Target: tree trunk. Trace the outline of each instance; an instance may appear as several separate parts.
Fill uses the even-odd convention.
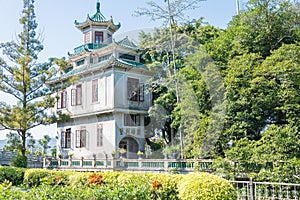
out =
[[[21,133],[22,143],[22,147],[21,152],[22,156],[24,156],[25,158],[26,154],[26,131],[22,130]]]

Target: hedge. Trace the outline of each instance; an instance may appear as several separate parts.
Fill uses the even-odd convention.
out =
[[[6,180],[12,183],[12,185],[17,186],[22,184],[23,182],[25,170],[24,168],[20,168],[4,166],[1,166],[0,169],[0,183],[4,182]]]
[[[183,200],[209,200],[207,199],[214,200],[228,200],[237,199],[236,192],[230,183],[229,183],[224,179],[217,177],[217,176],[206,173],[199,173],[195,174],[190,174],[183,176],[182,175],[182,180],[178,183],[179,198]]]
[[[214,175],[206,173],[200,173],[184,175],[156,174],[121,172],[100,172],[96,173],[88,172],[77,172],[59,171],[36,169],[28,169],[25,173],[24,183],[29,187],[33,187],[34,192],[30,198],[46,199],[49,194],[58,195],[63,194],[72,198],[88,199],[92,197],[98,199],[153,199],[170,199],[174,200],[178,199],[187,200],[211,200],[227,200],[236,199],[236,193],[233,187],[225,180]],[[84,195],[80,192],[78,191],[84,191]]]

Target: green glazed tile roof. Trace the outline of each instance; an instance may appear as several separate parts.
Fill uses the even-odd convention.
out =
[[[137,62],[127,60],[116,58],[112,56],[110,59],[102,62],[91,65],[85,66],[78,68],[69,70],[68,72],[60,76],[56,77],[49,81],[50,84],[57,81],[62,80],[63,80],[74,75],[78,75],[78,74],[91,71],[94,69],[99,68],[104,66],[108,66],[114,64],[121,66],[128,67],[134,67],[147,70],[146,66],[144,64]]]
[[[119,24],[121,23],[117,24],[113,24],[113,22],[112,18],[109,20],[108,21],[100,11],[100,2],[97,2],[96,7],[97,7],[96,9],[96,13],[90,17],[88,14],[88,16],[86,20],[87,21],[82,22],[78,22],[75,20],[74,24],[78,27],[85,24],[89,21],[97,23],[105,24],[109,24],[111,23],[117,31],[119,29],[121,25]]]
[[[127,35],[125,38],[115,43],[121,46],[130,47],[136,49],[138,49],[137,45],[136,45],[131,41],[129,39]]]
[[[104,17],[100,11],[100,2],[97,2],[97,9],[96,13],[92,16],[89,18],[93,21],[96,22],[105,22],[107,21],[105,17]]]
[[[126,60],[124,59],[119,59],[119,58],[117,59],[116,57],[116,61],[120,63],[121,64],[122,64],[134,67],[141,68],[145,68],[146,70],[146,66],[143,64],[138,62]]]
[[[67,54],[70,56],[74,56],[81,53],[85,51],[90,52],[93,50],[99,49],[105,47],[109,45],[110,44],[106,44],[90,43],[86,43],[88,44],[84,44],[79,46],[75,48],[74,47],[74,52],[73,54],[69,53]]]

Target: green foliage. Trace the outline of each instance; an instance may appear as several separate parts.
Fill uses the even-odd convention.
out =
[[[4,182],[0,184],[0,199],[8,199],[10,200],[21,199],[25,196],[23,192],[13,187],[11,182],[7,181],[4,181]]]
[[[284,162],[274,162],[272,168],[263,169],[261,170],[257,173],[249,173],[248,175],[249,177],[253,177],[255,181],[262,181],[275,182],[296,183],[300,184],[300,160],[295,158],[294,158]]]
[[[11,162],[11,166],[23,168],[27,168],[27,160],[28,160],[26,156],[20,155],[18,155],[12,159]]]
[[[25,171],[24,178],[24,185],[26,185],[28,187],[33,187],[38,186],[42,184],[51,185],[65,185],[69,184],[69,178],[72,174],[72,172],[63,172],[50,170],[38,169],[29,169]]]
[[[13,132],[9,132],[6,136],[7,140],[7,145],[4,146],[4,150],[9,151],[14,151],[21,152],[22,146],[22,142],[21,138],[18,134]]]
[[[37,63],[39,53],[43,50],[43,46],[39,40],[40,36],[38,36],[36,30],[37,26],[36,17],[34,10],[34,0],[23,0],[23,6],[22,15],[19,21],[22,27],[22,31],[18,35],[16,41],[9,42],[0,44],[3,55],[7,57],[7,59],[0,58],[0,90],[15,99],[17,103],[11,104],[4,102],[0,102],[0,125],[6,129],[17,132],[17,134],[21,137],[22,143],[21,153],[24,157],[26,153],[26,140],[30,135],[29,130],[37,126],[50,124],[55,121],[55,117],[48,114],[48,108],[52,108],[54,106],[55,100],[54,96],[51,96],[52,92],[45,83],[53,78],[58,70],[55,66],[52,65],[52,60],[44,63]],[[6,62],[5,60],[9,60],[11,62]]]
[[[61,172],[38,169],[27,169],[25,175],[24,184],[31,188],[26,193],[22,193],[22,197],[26,199],[63,199],[119,199],[117,200],[130,199],[134,200],[143,199],[147,200],[158,199],[183,199],[183,193],[187,193],[187,189],[184,185],[190,180],[189,185],[200,185],[205,189],[204,198],[208,199],[213,196],[228,199],[232,197],[232,189],[226,181],[217,177],[204,173],[198,174],[193,180],[194,175],[179,175],[157,174],[130,173],[116,172],[101,172],[95,173],[83,172]],[[207,188],[215,188],[210,192],[206,191]],[[91,182],[95,183],[100,180],[99,184],[90,184]],[[6,191],[7,195],[14,190]],[[202,193],[204,190],[200,192],[197,188],[197,193]],[[216,196],[217,191],[220,195]],[[204,185],[208,183],[208,187]]]
[[[5,180],[11,182],[12,185],[15,186],[21,185],[23,182],[24,177],[25,169],[21,168],[11,167],[2,166],[4,167],[0,167],[0,183],[4,182]]]
[[[169,175],[155,174],[150,177],[151,183],[151,191],[152,189],[151,197],[154,199],[175,199],[173,200],[179,199],[178,196],[178,184],[181,180],[182,176],[180,175]],[[159,183],[162,185],[155,186],[158,185],[154,183]]]
[[[190,174],[183,176],[178,186],[179,195],[178,195],[180,199],[184,200],[188,200],[192,199],[197,200],[205,200],[209,199],[222,200],[230,200],[237,199],[236,192],[232,185],[228,182],[225,180],[213,175],[205,173],[198,173],[194,174]]]
[[[41,145],[42,149],[43,155],[46,155],[47,153],[47,149],[51,147],[49,146],[48,145],[51,139],[48,135],[44,135],[42,139],[38,140],[38,143]]]

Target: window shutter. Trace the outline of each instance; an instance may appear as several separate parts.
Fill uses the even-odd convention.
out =
[[[97,145],[98,147],[103,146],[103,125],[102,124],[98,124],[97,131]]]
[[[139,89],[139,101],[143,102],[144,100],[144,84],[140,84]]]
[[[71,106],[75,106],[76,104],[76,89],[72,89],[71,92]]]
[[[76,105],[81,105],[82,103],[82,85],[77,85],[76,88]]]
[[[65,138],[66,136],[66,132],[62,131],[61,134],[61,148],[66,148],[66,142]]]
[[[92,82],[92,102],[98,102],[98,79],[94,80]]]
[[[81,147],[80,142],[80,130],[76,130],[76,148],[80,148]]]
[[[66,146],[65,144],[66,148],[71,148],[71,129],[70,128],[66,130],[66,138],[65,136],[66,140]]]
[[[64,108],[66,108],[67,104],[67,92],[65,91],[63,92],[62,93],[62,103],[61,107]]]
[[[80,147],[86,147],[86,130],[81,130],[80,133]]]

